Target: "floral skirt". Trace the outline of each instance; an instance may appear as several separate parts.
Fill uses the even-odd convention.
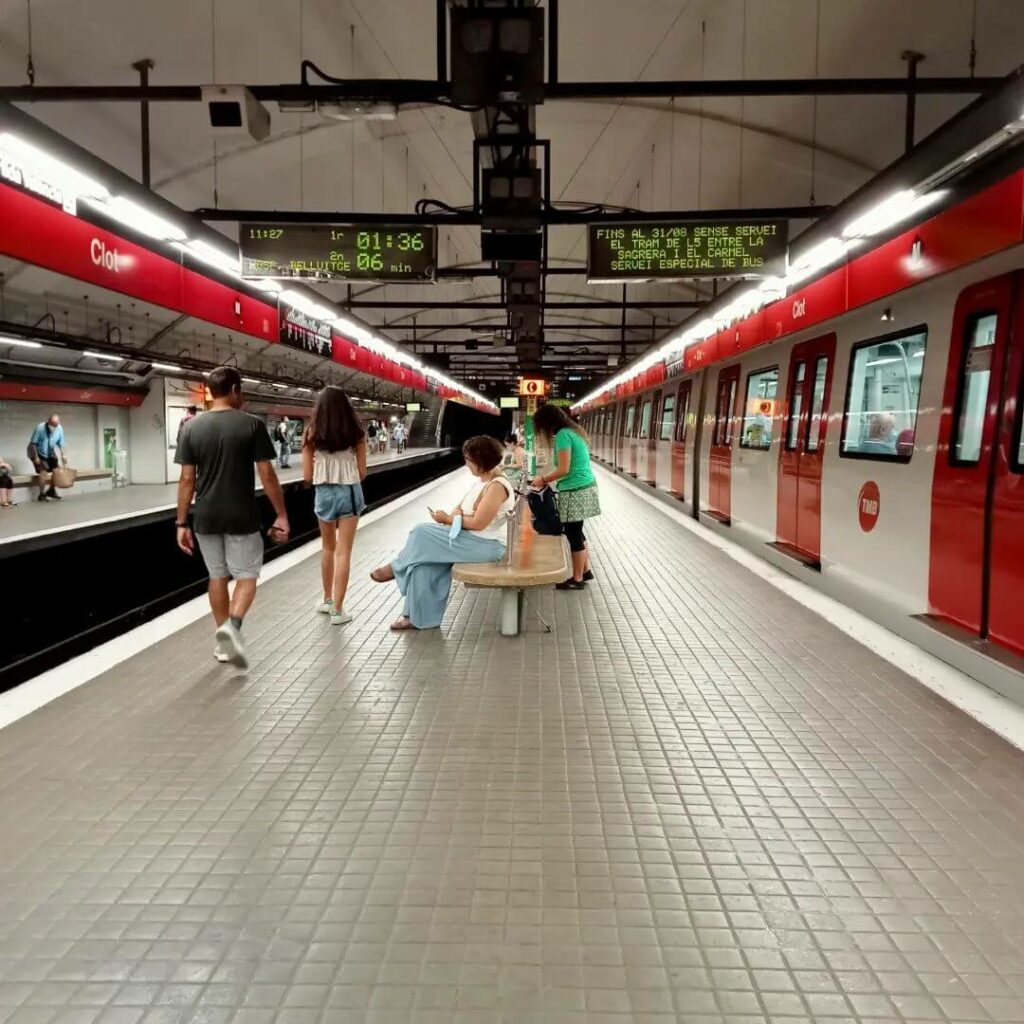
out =
[[[597,484],[572,490],[557,492],[557,498],[559,517],[563,523],[578,522],[601,515]]]

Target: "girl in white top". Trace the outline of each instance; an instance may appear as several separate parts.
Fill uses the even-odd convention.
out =
[[[363,429],[345,393],[339,387],[329,386],[320,391],[303,443],[303,473],[306,484],[315,486],[315,512],[319,521],[322,543],[321,569],[324,600],[316,607],[319,612],[330,615],[331,624],[340,625],[351,621],[352,616],[343,609],[349,580],[352,548],[359,517],[366,508],[361,483],[367,472],[367,448]]]
[[[377,582],[396,581],[405,601],[402,615],[390,628],[395,631],[435,628],[441,623],[449,594],[453,563],[498,561],[505,556],[508,523],[515,506],[515,492],[501,471],[502,447],[493,437],[479,436],[464,442],[463,453],[467,467],[478,481],[453,512],[430,510],[433,522],[414,526],[400,554],[388,564],[375,569],[370,578]]]

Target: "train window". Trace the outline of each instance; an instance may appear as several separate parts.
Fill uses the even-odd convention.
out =
[[[740,447],[765,451],[771,447],[772,421],[775,409],[778,384],[778,366],[748,373]]]
[[[1017,473],[1024,473],[1024,381],[1022,379],[1021,392],[1018,398],[1017,409],[1016,438],[1017,442],[1012,451],[1012,457],[1010,461],[1011,469]]]
[[[661,413],[661,418],[658,439],[664,441],[669,441],[672,437],[673,421],[675,406],[675,395],[671,394],[667,394],[664,398]]]
[[[796,364],[793,381],[791,388],[791,399],[786,428],[785,448],[789,451],[795,450],[798,444],[800,423],[801,422],[806,364],[802,361]]]
[[[954,437],[950,452],[950,461],[961,465],[978,463],[981,453],[997,324],[996,313],[975,314],[968,320],[957,404],[958,412]]]
[[[626,408],[624,423],[623,436],[628,437],[632,437],[636,410],[635,404],[629,404]]]
[[[713,444],[717,446],[730,446],[733,438],[733,415],[737,386],[737,377],[730,374],[720,378],[717,398],[715,427],[713,437]]]
[[[652,404],[651,400],[647,400],[642,403],[638,437],[641,439],[647,439],[650,435],[650,431],[652,411]]]
[[[821,444],[821,437],[826,380],[828,371],[828,356],[821,356],[816,360],[811,401],[811,405],[806,448],[807,452],[816,452]]]
[[[685,443],[687,438],[688,422],[688,416],[690,400],[691,387],[688,383],[680,387],[678,407],[676,413],[675,440],[680,443]]]
[[[840,452],[841,456],[908,462],[912,454],[927,334],[927,327],[919,326],[909,331],[860,343],[852,351]]]

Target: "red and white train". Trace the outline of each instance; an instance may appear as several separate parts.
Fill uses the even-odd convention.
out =
[[[694,516],[1017,700],[1024,701],[1024,267],[1024,171],[1017,169],[875,247],[851,249],[840,266],[683,351],[672,365],[656,364],[576,407],[597,459],[677,500]]]

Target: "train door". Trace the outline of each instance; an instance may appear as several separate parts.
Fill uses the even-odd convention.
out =
[[[630,401],[624,404],[621,418],[620,433],[620,444],[615,467],[624,472],[629,472],[632,450],[632,436],[634,431],[636,408],[635,402]]]
[[[932,613],[957,624],[976,635],[1024,655],[1024,614],[1021,610],[1021,596],[1024,592],[1024,439],[1021,432],[1024,407],[1024,290],[1020,276],[1009,275],[972,286],[961,294],[955,309],[933,482],[930,548],[929,599]]]
[[[722,369],[719,374],[716,396],[714,429],[712,435],[709,460],[709,512],[716,518],[728,524],[731,516],[731,472],[733,439],[740,366],[735,365]]]
[[[627,431],[628,459],[625,469],[632,477],[636,478],[638,474],[637,436],[639,425],[639,413],[641,404],[638,398],[629,407],[629,427]]]
[[[655,485],[664,490],[669,490],[671,485],[671,451],[677,393],[677,388],[666,388],[663,394],[655,435],[656,439],[655,471],[654,475]]]
[[[656,476],[656,434],[655,425],[659,407],[660,391],[642,401],[639,429],[638,454],[638,476],[645,482],[654,484]]]
[[[786,400],[786,414],[780,451],[777,505],[777,541],[782,547],[790,549],[800,557],[814,563],[820,562],[822,471],[837,337],[833,334],[796,344],[792,351]]]
[[[688,421],[690,409],[692,381],[688,380],[680,384],[676,398],[676,408],[675,425],[671,437],[670,492],[681,500],[686,498],[685,476],[686,466],[686,447],[688,439]]]

